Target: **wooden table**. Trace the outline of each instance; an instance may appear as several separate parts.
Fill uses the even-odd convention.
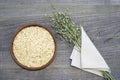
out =
[[[110,67],[112,71],[112,75],[117,79],[115,80],[120,80],[120,5],[119,7],[120,1],[118,0],[67,0],[58,0],[60,1],[54,0],[52,1],[46,0],[0,0],[0,80],[102,80],[104,79],[98,76],[81,70],[70,66],[70,62],[69,58],[73,48],[73,47],[74,46],[61,39],[59,37],[52,28],[47,16],[53,15],[52,14],[52,10],[50,6],[50,4],[54,4],[56,6],[56,10],[61,11],[65,11],[68,7],[68,12],[77,25],[82,25],[90,38],[103,56]],[[57,44],[57,54],[55,59],[52,64],[45,69],[36,71],[29,71],[21,68],[16,64],[15,63],[11,57],[9,47],[10,49],[10,42],[13,35],[18,28],[23,25],[27,24],[30,23],[34,23],[41,24],[48,27],[54,34]]]

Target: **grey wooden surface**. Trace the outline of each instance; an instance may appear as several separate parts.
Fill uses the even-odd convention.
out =
[[[115,80],[120,80],[120,6],[117,4],[120,4],[120,0],[58,0],[50,0],[52,1],[46,0],[0,0],[0,80],[102,80],[104,79],[98,76],[87,72],[86,72],[70,66],[70,62],[69,58],[72,51],[73,45],[70,44],[59,38],[59,36],[55,34],[55,32],[51,27],[51,25],[46,15],[50,16],[51,14],[52,16],[52,10],[50,7],[51,3],[55,5],[57,10],[62,11],[66,10],[67,7],[68,9],[68,13],[70,14],[77,25],[83,25],[84,28],[87,33],[106,61],[110,67],[112,71],[112,75],[117,79]],[[10,42],[12,37],[14,33],[19,27],[29,23],[34,23],[41,24],[46,26],[53,32],[56,39],[57,45],[57,54],[55,59],[51,65],[46,68],[42,70],[34,71],[29,71],[21,68],[16,64],[15,63],[11,57],[9,47],[10,49]]]

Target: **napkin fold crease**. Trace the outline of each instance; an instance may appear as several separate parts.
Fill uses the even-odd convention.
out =
[[[84,30],[82,26],[81,29],[82,32],[81,37],[81,42],[82,40],[81,45],[81,49],[79,52],[76,48],[76,46],[74,46],[72,53],[70,57],[71,61],[72,59],[71,64],[71,66],[73,66],[81,69],[85,71],[87,71],[94,74],[101,76],[102,76],[101,70],[102,71],[106,71],[111,72],[109,67],[100,53],[94,45]]]

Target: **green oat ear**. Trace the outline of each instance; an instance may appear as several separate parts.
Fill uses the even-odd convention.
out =
[[[75,45],[79,48],[80,48],[81,44],[81,29],[78,29],[74,22],[73,22],[71,18],[67,13],[60,12],[56,12],[53,14],[53,18],[52,16],[50,20],[52,23],[52,25],[53,27],[59,35],[60,35],[67,41]]]

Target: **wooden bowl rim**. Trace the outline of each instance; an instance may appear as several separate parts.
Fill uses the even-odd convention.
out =
[[[56,55],[56,43],[55,38],[50,30],[44,26],[43,26],[39,24],[29,24],[27,25],[21,26],[21,27],[17,29],[17,30],[14,34],[12,38],[12,40],[10,46],[11,55],[16,64],[17,64],[24,69],[35,71],[33,70],[40,70],[45,68],[50,64],[52,63]],[[52,37],[54,41],[54,44],[55,48],[53,56],[48,62],[47,64],[46,62],[46,64],[39,67],[28,67],[19,62],[15,56],[13,50],[13,43],[15,38],[20,31],[28,27],[32,27],[30,26],[37,26],[44,29],[48,31]]]

